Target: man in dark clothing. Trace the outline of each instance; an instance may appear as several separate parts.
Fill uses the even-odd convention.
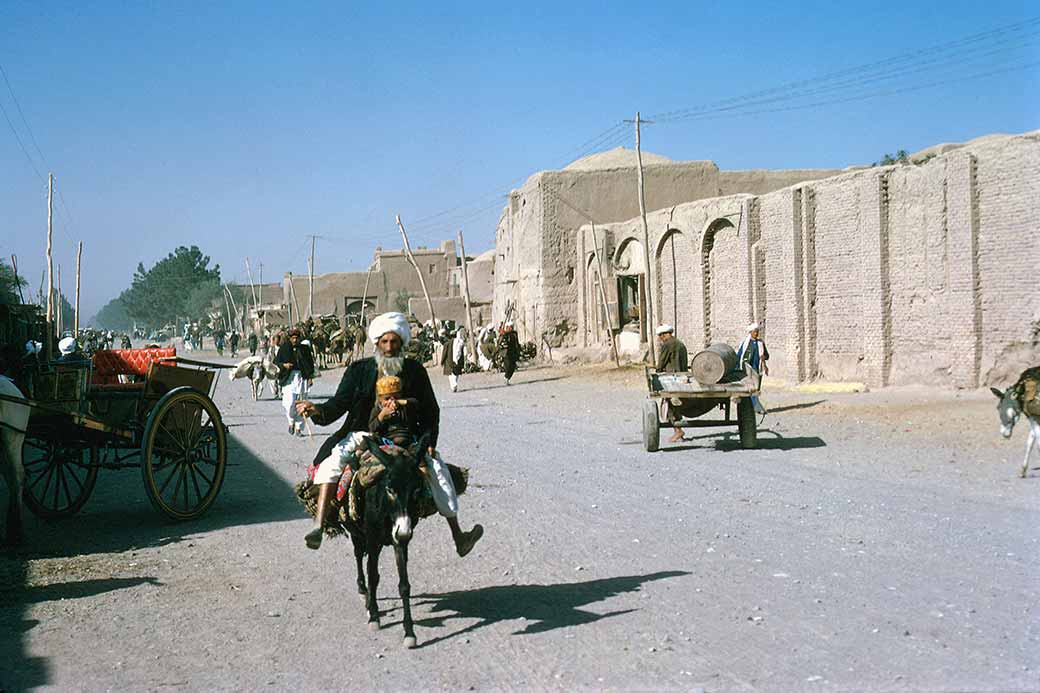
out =
[[[251,356],[255,356],[257,349],[259,345],[259,341],[257,336],[255,332],[251,332],[247,339],[247,343],[249,351]]]
[[[288,421],[290,435],[302,435],[304,422],[295,405],[297,401],[305,399],[314,374],[313,359],[309,348],[301,343],[301,333],[299,329],[293,329],[289,339],[281,344],[274,359],[274,364],[279,370],[279,384],[281,388],[281,397]]]
[[[658,327],[656,332],[659,340],[659,346],[657,366],[656,371],[661,372],[684,372],[688,370],[688,353],[684,344],[674,336],[674,328],[670,325],[665,324]],[[674,415],[671,407],[666,402],[666,413],[669,419],[673,424],[674,434],[668,441],[673,443],[682,441],[684,437],[683,429],[674,423],[678,420]]]
[[[444,507],[438,503],[438,509],[449,524],[458,555],[466,556],[484,533],[480,524],[476,525],[468,532],[462,532],[457,519],[457,499],[447,467],[435,452],[439,431],[439,407],[427,371],[418,361],[402,355],[403,347],[411,337],[407,319],[401,313],[386,313],[373,319],[368,335],[375,346],[375,356],[356,360],[347,369],[333,397],[321,404],[304,400],[296,403],[296,410],[300,415],[312,418],[318,425],[330,425],[346,413],[346,418],[339,430],[324,442],[313,462],[318,469],[313,482],[320,486],[316,517],[317,525],[306,537],[308,547],[317,549],[321,542],[321,524],[338,481],[338,472],[342,472],[343,459],[359,445],[358,432],[369,431],[370,418],[376,399],[376,381],[383,376],[398,376],[401,381],[400,399],[415,400],[408,410],[415,424],[429,435],[426,460],[427,478],[436,501],[440,490],[447,501]]]
[[[232,331],[229,338],[229,344],[231,352],[231,357],[236,357],[239,344],[240,340],[240,337],[237,331]]]
[[[502,358],[503,368],[506,384],[509,385],[512,377],[515,372],[517,363],[520,355],[520,347],[517,335],[514,328],[514,324],[510,321],[505,323],[504,331],[499,338],[498,351]]]

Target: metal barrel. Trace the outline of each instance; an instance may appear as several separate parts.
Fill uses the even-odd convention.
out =
[[[736,353],[732,347],[724,343],[716,343],[694,355],[690,365],[690,369],[695,379],[703,385],[711,385],[719,383],[726,373],[736,367],[737,363]]]

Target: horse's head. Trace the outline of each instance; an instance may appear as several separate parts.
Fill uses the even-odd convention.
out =
[[[1001,427],[1000,432],[1003,437],[1008,438],[1012,435],[1013,428],[1022,412],[1018,399],[1018,394],[1015,387],[1011,387],[1003,392],[991,386],[990,390],[999,400],[997,407],[1001,422]]]
[[[389,454],[380,449],[374,442],[370,442],[370,450],[384,465],[385,471],[380,480],[379,493],[383,494],[391,526],[391,538],[394,544],[405,544],[410,540],[413,530],[413,516],[416,500],[423,482],[418,469],[425,453],[428,436],[423,436],[417,443],[399,454]]]

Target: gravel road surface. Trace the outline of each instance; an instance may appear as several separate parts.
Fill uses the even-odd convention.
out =
[[[392,552],[382,554],[382,630],[370,633],[356,588],[349,540],[328,541],[318,553],[304,548],[303,536],[310,525],[290,490],[330,429],[304,439],[288,437],[279,401],[251,402],[247,383],[221,380],[215,397],[231,432],[230,468],[219,500],[199,522],[172,525],[151,510],[137,470],[102,471],[93,497],[74,520],[47,522],[28,517],[29,542],[0,559],[0,689],[90,690],[553,689],[1040,691],[1040,455],[1027,480],[1017,478],[1026,432],[1022,426],[1010,442],[999,438],[995,402],[988,392],[955,393],[906,388],[854,394],[818,394],[769,389],[758,451],[740,450],[734,432],[689,430],[690,440],[652,455],[642,451],[639,407],[646,394],[641,370],[531,368],[520,372],[508,388],[495,375],[466,375],[457,394],[432,370],[442,408],[441,453],[471,470],[471,489],[462,498],[461,524],[483,523],[486,537],[465,560],[455,556],[446,524],[437,517],[422,521],[412,542],[410,567],[419,649],[404,650]],[[315,382],[315,399],[333,392],[342,371],[332,370]]]

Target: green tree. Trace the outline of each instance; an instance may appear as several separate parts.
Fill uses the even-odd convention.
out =
[[[219,287],[220,279],[220,265],[209,266],[210,258],[204,255],[197,246],[185,247],[181,246],[147,270],[141,262],[134,275],[132,285],[120,296],[130,318],[146,325],[160,327],[175,321],[177,317],[188,314],[188,299],[201,284],[215,282]]]
[[[0,260],[0,303],[22,303],[22,297],[18,289],[25,286],[26,282],[24,278],[20,276],[16,276],[12,266],[3,260]]]
[[[209,280],[200,283],[191,290],[187,297],[184,314],[194,321],[199,320],[206,316],[215,308],[223,312],[223,288],[218,280]]]

